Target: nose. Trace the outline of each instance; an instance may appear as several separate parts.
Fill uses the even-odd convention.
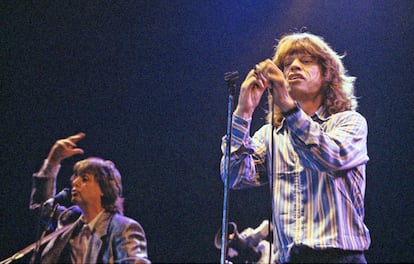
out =
[[[72,188],[79,186],[80,181],[81,181],[80,177],[75,177],[72,182]]]
[[[292,62],[290,66],[289,65],[289,70],[301,70],[302,68],[302,64],[299,58],[295,58]]]

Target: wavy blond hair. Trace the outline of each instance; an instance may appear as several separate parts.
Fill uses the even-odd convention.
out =
[[[322,69],[322,73],[324,77],[322,88],[323,98],[322,103],[326,108],[329,114],[333,114],[349,110],[356,110],[358,106],[357,99],[354,94],[354,85],[356,78],[348,75],[346,70],[342,62],[344,55],[337,54],[322,37],[309,33],[290,33],[282,37],[275,48],[275,54],[272,61],[283,71],[286,57],[296,52],[304,52],[316,58]],[[275,106],[273,113],[273,124],[277,126],[281,124],[283,117],[279,108]],[[272,119],[272,112],[270,109],[266,120],[270,123]],[[268,101],[269,107],[272,107],[272,96],[269,92]]]

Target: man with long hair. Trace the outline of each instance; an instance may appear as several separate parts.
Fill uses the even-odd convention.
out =
[[[51,239],[42,251],[40,263],[150,263],[147,253],[147,243],[144,231],[141,225],[136,221],[123,215],[123,204],[121,176],[114,163],[111,161],[96,157],[91,157],[77,162],[74,166],[71,181],[71,202],[75,205],[68,208],[58,205],[45,203],[49,198],[53,197],[56,191],[57,174],[60,168],[61,161],[74,155],[84,153],[82,149],[77,147],[77,142],[84,137],[85,133],[79,133],[57,141],[51,149],[48,156],[39,172],[33,174],[33,186],[30,203],[30,208],[41,212],[41,216],[46,219],[52,215],[51,223],[57,222],[57,236]],[[54,208],[56,208],[56,213],[51,213]]]
[[[274,229],[273,244],[278,253],[278,263],[292,263],[366,263],[364,252],[370,246],[370,234],[364,222],[364,201],[366,182],[366,164],[369,159],[367,153],[367,123],[364,117],[356,111],[357,101],[354,92],[355,77],[348,75],[342,62],[343,56],[339,55],[319,36],[309,33],[291,33],[282,37],[276,47],[274,57],[258,63],[248,74],[241,86],[238,103],[233,115],[231,151],[228,165],[224,155],[221,162],[221,171],[222,179],[230,178],[229,186],[234,189],[239,189],[270,184],[272,197],[272,218]],[[268,91],[268,122],[250,137],[250,126],[253,113],[266,90]],[[227,139],[223,136],[222,145],[223,154],[226,150]],[[230,175],[226,175],[226,165]]]

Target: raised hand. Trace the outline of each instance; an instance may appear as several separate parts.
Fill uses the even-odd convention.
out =
[[[282,112],[286,111],[290,109],[296,105],[289,93],[289,89],[290,89],[288,81],[286,80],[283,72],[269,59],[263,61],[256,65],[255,71],[262,84],[264,88],[269,88],[273,97],[274,104],[278,105]]]
[[[256,72],[253,68],[248,74],[243,82],[241,86],[239,98],[235,113],[236,114],[241,117],[246,119],[250,119],[255,109],[258,105],[264,92],[266,89],[261,78],[260,79]]]
[[[57,140],[53,146],[52,147],[49,153],[47,158],[49,163],[53,165],[59,165],[62,160],[78,154],[82,154],[84,153],[83,149],[77,147],[77,142],[85,137],[84,133],[80,132],[80,133],[70,136],[64,139]]]

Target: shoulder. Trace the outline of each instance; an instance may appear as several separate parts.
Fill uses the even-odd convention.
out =
[[[348,110],[346,111],[340,112],[333,115],[334,116],[338,115],[336,116],[349,117],[355,117],[363,119],[365,119],[363,115],[360,113],[356,111],[352,110]]]
[[[139,222],[129,217],[124,216],[119,214],[114,214],[110,222],[109,227],[109,233],[116,237],[123,237],[134,238],[140,241],[145,242],[146,240],[146,234],[144,230],[144,229]]]
[[[127,224],[130,223],[137,222],[137,221],[129,217],[116,213],[113,216],[112,222],[117,223],[123,223]]]
[[[142,230],[144,230],[143,229],[140,223],[134,219],[131,218],[117,213],[113,215],[111,223],[112,227],[117,229],[122,228],[120,229],[127,228],[136,228]]]
[[[364,116],[358,112],[349,110],[349,111],[340,112],[335,114],[331,115],[328,119],[332,120],[336,122],[356,122],[366,126],[367,124],[367,122]]]
[[[325,127],[327,131],[345,131],[350,134],[360,135],[367,136],[368,132],[368,126],[367,121],[363,115],[355,111],[346,111],[334,114],[329,117]]]

